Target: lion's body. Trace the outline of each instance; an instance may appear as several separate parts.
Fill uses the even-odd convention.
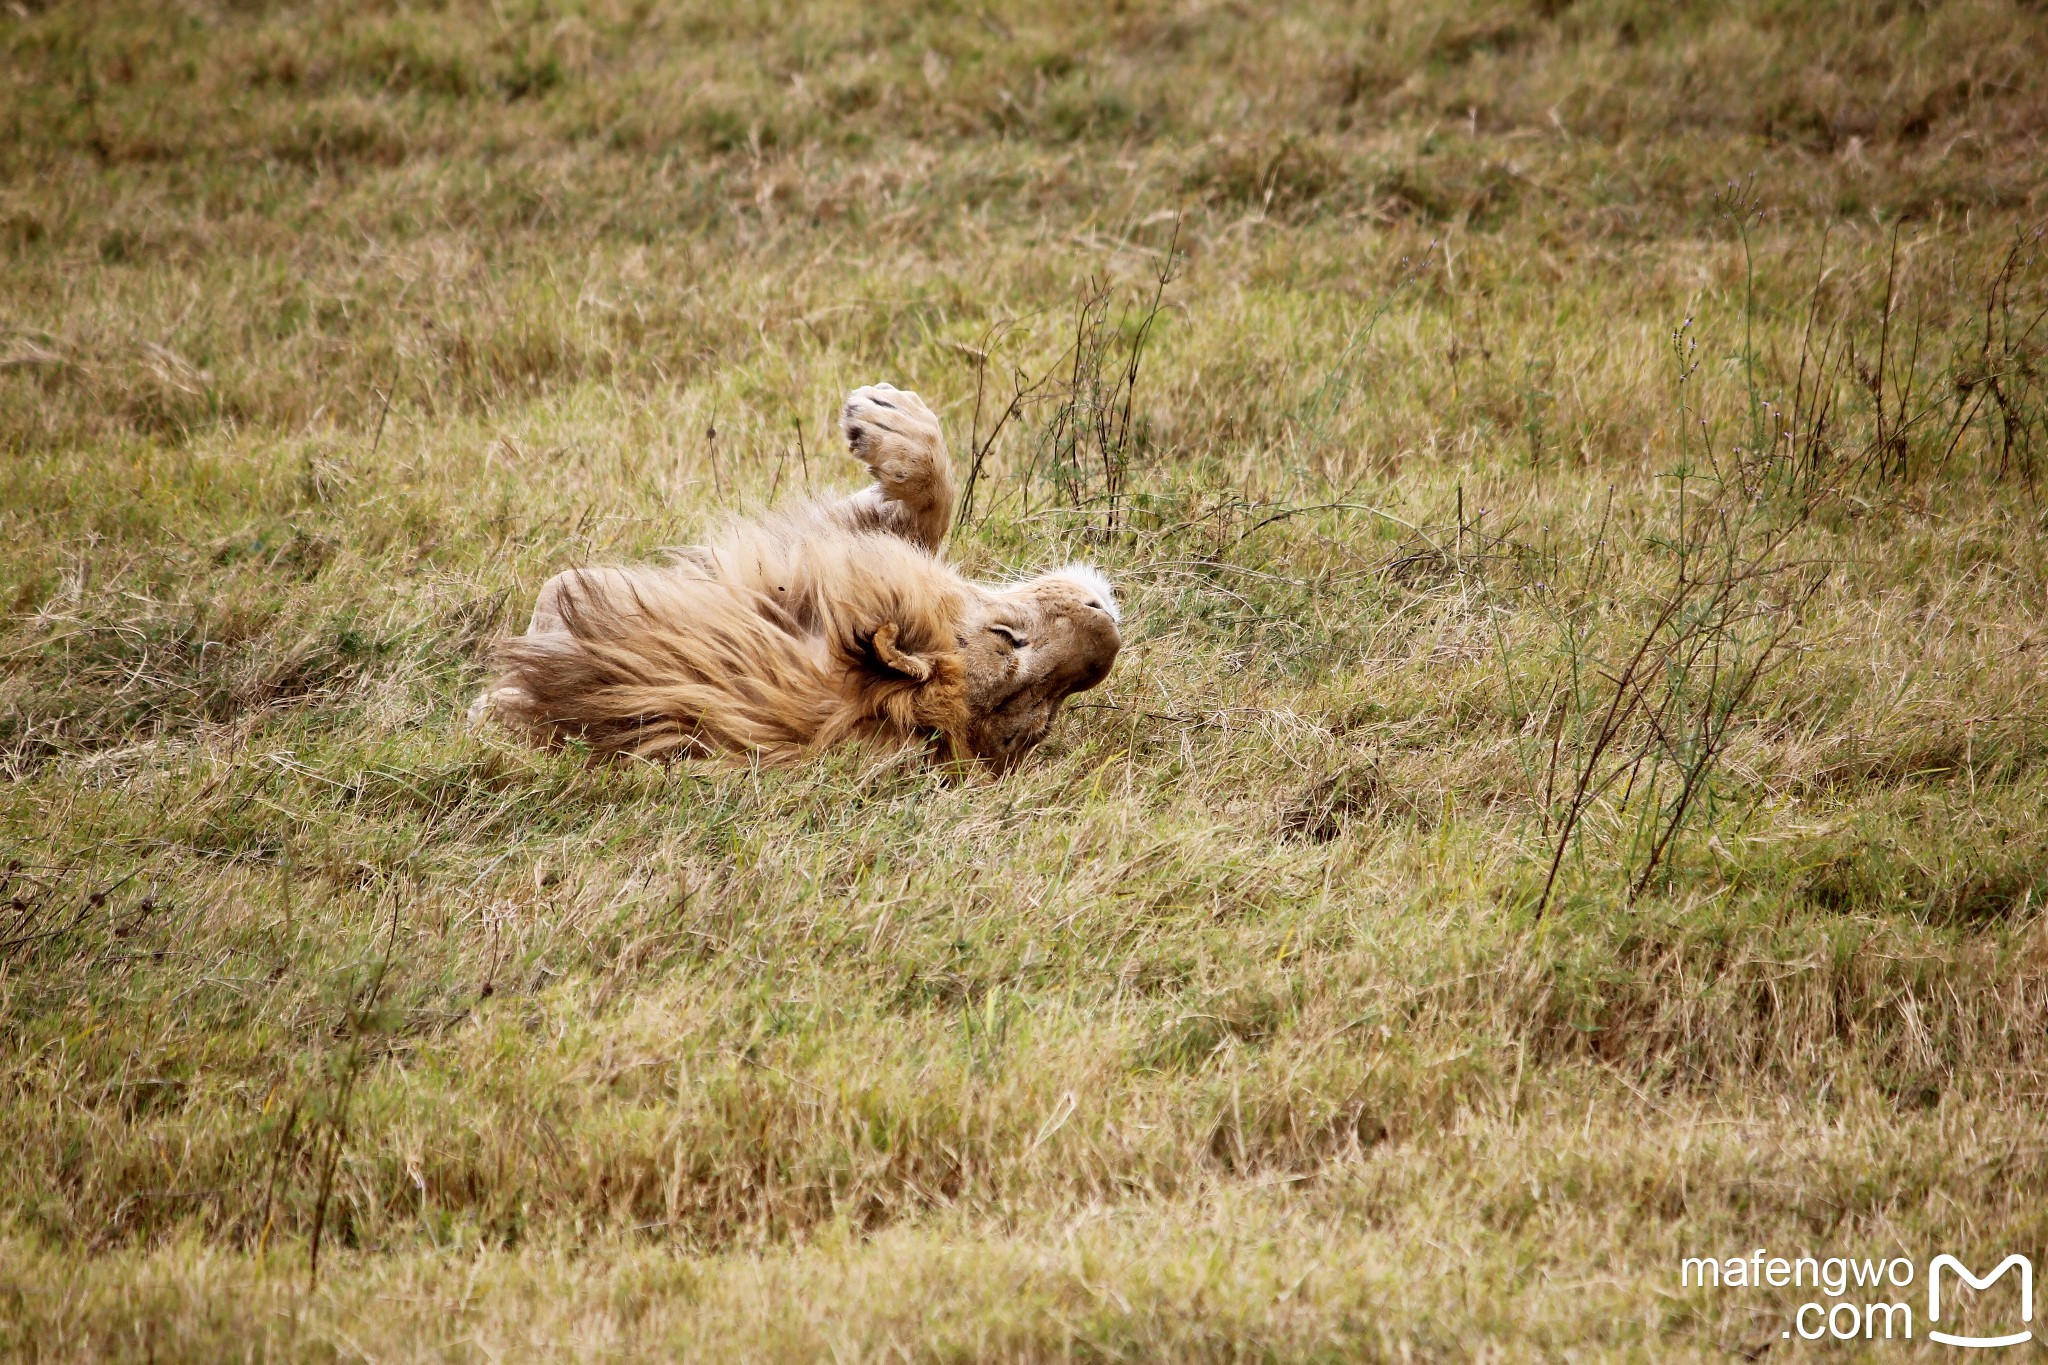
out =
[[[1042,739],[1063,698],[1104,678],[1119,646],[1114,603],[1099,575],[1078,566],[1008,589],[971,583],[936,555],[952,513],[953,483],[936,421],[915,396],[882,385],[854,393],[844,419],[850,442],[877,475],[877,485],[837,501],[807,503],[733,526],[706,544],[679,551],[671,564],[579,570],[556,576],[543,588],[528,633],[499,646],[504,673],[477,705],[546,743],[574,736],[602,751],[647,757],[745,752],[780,761],[851,739],[899,745],[930,743],[1007,766]]]

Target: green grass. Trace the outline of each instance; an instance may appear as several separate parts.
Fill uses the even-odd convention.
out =
[[[2047,649],[2048,307],[2048,15],[2018,3],[1223,5],[21,5],[0,16],[0,1219],[0,1351],[32,1359],[718,1357],[1703,1358],[1777,1350],[1803,1292],[1682,1288],[1683,1255],[2048,1255],[2048,990]],[[830,421],[846,389],[886,378],[931,400],[963,466],[1013,388],[1053,370],[994,444],[955,558],[990,576],[1091,557],[1125,597],[1125,655],[1022,772],[963,780],[851,751],[793,769],[594,767],[459,725],[489,650],[551,572],[682,543],[727,510],[857,480]],[[1106,533],[1100,471],[1054,467],[1065,347],[1089,279],[1115,289],[1100,344],[1123,349],[1174,243],[1185,259],[1143,348],[1119,529]]]

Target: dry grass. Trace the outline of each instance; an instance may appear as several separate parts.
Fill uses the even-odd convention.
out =
[[[1681,1290],[1680,1255],[2044,1252],[2048,999],[2044,538],[2048,17],[2021,4],[1208,6],[662,6],[17,6],[0,24],[0,1144],[0,1350],[30,1358],[791,1356],[1381,1358],[1755,1354],[1776,1345],[1798,1295]],[[855,477],[828,424],[843,391],[878,377],[920,389],[946,417],[963,462],[1016,392],[953,550],[976,573],[1094,557],[1127,598],[1125,657],[1025,772],[963,782],[849,753],[792,770],[592,768],[457,727],[485,651],[552,571],[682,541],[725,509]]]

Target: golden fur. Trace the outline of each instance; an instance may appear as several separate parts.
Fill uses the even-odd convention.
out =
[[[471,715],[492,714],[546,744],[577,737],[602,753],[651,757],[745,752],[785,761],[844,740],[925,744],[1008,768],[1044,738],[1064,698],[1104,680],[1120,647],[1116,602],[1095,570],[1077,565],[1008,588],[972,583],[937,557],[953,513],[954,483],[938,422],[917,395],[882,384],[854,391],[841,417],[850,446],[876,477],[875,485],[843,499],[806,503],[730,527],[708,544],[677,551],[668,565],[570,570],[543,586],[527,634],[498,645],[503,674],[477,701]]]

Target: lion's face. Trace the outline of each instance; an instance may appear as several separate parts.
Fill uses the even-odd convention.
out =
[[[972,752],[1001,771],[1011,767],[1045,738],[1065,698],[1098,685],[1107,677],[1121,646],[1117,605],[1106,581],[1092,569],[1077,566],[1033,580],[1015,589],[989,594],[969,621],[960,643],[964,658],[966,698],[970,715],[967,739]]]

